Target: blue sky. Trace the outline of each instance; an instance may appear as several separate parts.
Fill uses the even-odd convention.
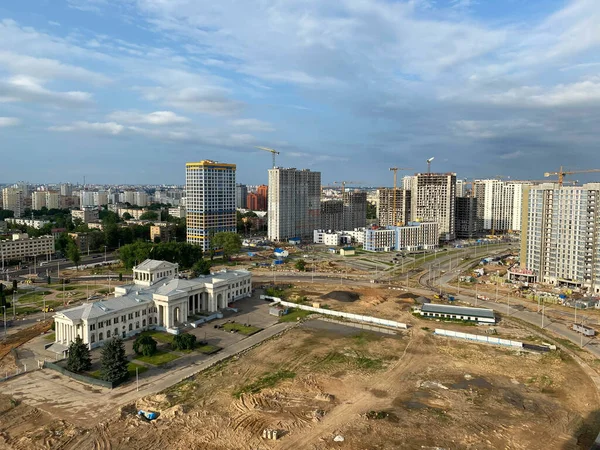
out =
[[[321,170],[324,183],[344,179],[375,185],[391,185],[391,165],[426,171],[425,159],[435,155],[432,171],[453,171],[463,178],[498,176],[539,179],[562,164],[571,168],[600,168],[599,126],[600,102],[600,3],[596,0],[376,0],[292,0],[228,1],[174,0],[25,0],[0,3],[0,147],[3,165],[0,183],[24,180],[35,182],[81,181],[84,175],[90,183],[184,183],[184,162],[210,158],[238,164],[238,181],[250,184],[265,183],[271,155],[252,149],[256,144],[280,149],[278,165]]]

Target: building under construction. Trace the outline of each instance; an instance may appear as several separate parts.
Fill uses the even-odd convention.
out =
[[[468,239],[476,236],[482,232],[481,222],[477,215],[477,205],[478,199],[474,197],[456,197],[456,223],[455,225],[456,237],[462,239]]]
[[[354,191],[347,191],[343,193],[343,200],[329,200],[321,202],[321,229],[328,230],[351,230],[357,228],[362,228],[366,226],[366,214],[367,196],[366,192]]]
[[[411,211],[411,191],[406,189],[382,188],[378,190],[378,198],[377,215],[380,226],[384,227],[389,226],[404,225],[410,221]]]

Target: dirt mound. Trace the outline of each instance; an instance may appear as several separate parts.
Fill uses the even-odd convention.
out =
[[[320,297],[322,299],[329,299],[347,303],[352,302],[359,301],[360,295],[354,292],[346,291],[332,291]]]

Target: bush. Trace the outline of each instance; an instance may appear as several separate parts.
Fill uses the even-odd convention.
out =
[[[133,348],[136,354],[146,356],[151,356],[155,354],[157,350],[157,341],[152,338],[151,336],[147,335],[141,335],[134,341]]]
[[[191,350],[195,348],[196,342],[196,336],[191,334],[181,334],[175,336],[171,345],[174,350]]]

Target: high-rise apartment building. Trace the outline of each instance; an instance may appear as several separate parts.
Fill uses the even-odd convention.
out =
[[[467,181],[465,180],[457,180],[456,183],[456,197],[465,197],[467,193]]]
[[[48,210],[61,208],[60,207],[60,196],[58,191],[46,191],[46,199],[45,197],[46,206]]]
[[[268,186],[262,185],[257,188],[256,192],[249,192],[246,197],[246,208],[253,211],[267,211],[268,193]]]
[[[416,178],[416,176],[404,176],[402,179],[402,189],[407,190],[411,190],[413,186],[414,181]]]
[[[574,187],[561,187],[557,184],[547,183],[537,186],[524,186],[521,243],[521,268],[532,270],[538,282],[575,287],[587,288],[594,293],[600,293],[600,211],[598,207],[600,199],[600,183],[590,183]]]
[[[69,183],[64,183],[60,185],[60,195],[63,196],[71,196],[73,192],[73,188],[71,184]]]
[[[403,225],[409,222],[411,217],[411,191],[406,189],[402,189],[384,188],[378,189],[377,215],[380,226],[390,226]]]
[[[455,238],[456,177],[456,173],[417,173],[413,179],[411,190],[411,221],[416,222],[435,222],[439,224],[440,239],[445,240],[451,240]]]
[[[248,190],[246,185],[242,184],[237,184],[236,187],[236,208],[245,209],[247,208],[247,202]]]
[[[32,200],[32,210],[36,210],[36,211],[40,210],[44,207],[46,207],[46,191],[34,191],[31,196]]]
[[[464,239],[472,238],[478,235],[482,230],[479,219],[477,217],[477,198],[473,197],[456,197],[456,223],[455,227],[456,237]]]
[[[192,162],[186,164],[187,242],[198,245],[205,251],[210,250],[210,235],[220,232],[236,232],[236,165],[217,162],[209,160],[204,160],[199,162]]]
[[[21,217],[24,209],[23,200],[23,191],[19,188],[13,187],[9,187],[2,190],[3,209],[13,211],[15,218]]]
[[[473,189],[477,199],[478,217],[484,230],[505,231],[521,231],[521,215],[522,207],[523,187],[533,184],[528,181],[504,181],[496,179],[486,179],[484,180],[475,180],[473,184]]]
[[[342,200],[328,200],[321,202],[321,229],[328,231],[329,230],[336,231],[345,229],[343,219],[344,205]]]
[[[269,170],[268,201],[268,239],[275,241],[283,241],[291,238],[312,239],[314,230],[320,228],[320,217],[321,173],[308,170],[298,170],[294,168],[275,168]]]
[[[345,191],[343,195],[343,203],[344,207],[343,214],[343,230],[352,230],[356,228],[361,228],[366,226],[367,202],[367,193],[360,191]]]

